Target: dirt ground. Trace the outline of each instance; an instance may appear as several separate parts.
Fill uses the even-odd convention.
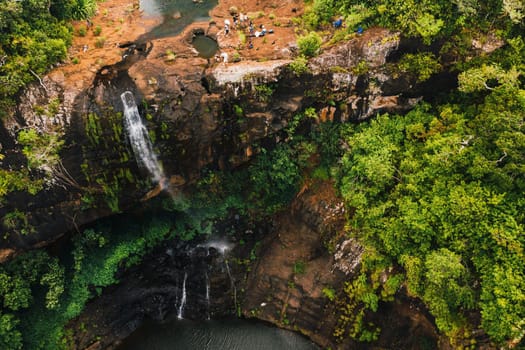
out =
[[[296,34],[292,19],[303,13],[303,2],[299,0],[274,0],[265,2],[257,0],[219,0],[218,5],[210,11],[210,22],[194,23],[192,27],[198,26],[206,28],[215,22],[217,37],[221,52],[227,52],[230,58],[238,54],[242,60],[263,61],[290,57],[288,46],[295,44]],[[68,60],[50,73],[50,77],[73,89],[80,91],[88,87],[91,83],[95,74],[101,67],[119,62],[124,51],[119,45],[123,43],[133,41],[161,23],[162,18],[146,17],[140,8],[138,0],[107,0],[98,4],[97,14],[89,21],[78,21],[73,24],[75,32],[73,43],[68,52]],[[260,24],[274,32],[262,37],[250,37],[247,24],[234,28],[231,8],[236,8],[238,12],[248,15],[252,20],[256,31],[260,30]],[[224,20],[230,20],[231,28],[228,35],[224,31]],[[185,35],[184,30],[182,33],[169,39],[180,41],[180,37]],[[82,28],[87,29],[84,36],[78,35]],[[101,30],[97,36],[94,32],[98,26]],[[249,48],[250,40],[253,46]]]

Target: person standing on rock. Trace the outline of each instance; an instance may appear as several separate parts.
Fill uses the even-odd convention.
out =
[[[225,35],[228,35],[229,34],[229,30],[231,23],[228,19],[225,19],[224,22],[224,27]]]

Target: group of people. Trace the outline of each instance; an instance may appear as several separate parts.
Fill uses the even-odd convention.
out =
[[[233,29],[243,29],[248,28],[249,32],[248,39],[248,43],[247,47],[251,50],[254,46],[252,41],[252,37],[260,37],[264,36],[268,33],[273,33],[273,30],[267,30],[264,24],[260,24],[258,30],[256,30],[253,22],[248,15],[241,13],[236,13],[232,15],[233,25]],[[229,35],[231,28],[231,21],[228,19],[224,19],[224,32],[225,36]],[[216,56],[216,60],[219,61],[228,62],[228,57],[221,56]]]
[[[248,21],[249,19],[247,15],[241,13],[239,14],[235,14],[232,16],[234,28],[236,29],[239,27],[244,27],[244,23]],[[228,35],[230,30],[231,24],[230,20],[225,18],[224,23],[224,31],[226,35]]]
[[[253,48],[253,44],[251,40],[252,37],[259,37],[264,36],[268,33],[273,33],[273,30],[267,30],[264,24],[259,25],[259,29],[256,31],[253,21],[245,14],[241,13],[239,14],[234,14],[232,17],[233,21],[233,25],[235,29],[239,28],[243,29],[246,28],[246,23],[248,24],[249,34],[250,40],[249,38],[248,48]],[[231,26],[231,23],[229,19],[224,19],[224,31],[225,35],[229,34]]]

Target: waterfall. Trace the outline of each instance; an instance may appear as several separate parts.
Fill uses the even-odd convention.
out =
[[[207,319],[210,320],[210,282],[209,277],[207,272],[205,273],[206,285],[205,294],[206,298],[207,308]]]
[[[155,153],[147,129],[143,123],[141,118],[132,92],[127,91],[121,94],[121,98],[124,108],[125,126],[128,133],[131,146],[138,164],[145,167],[149,172],[154,183],[160,183],[162,188],[165,177],[163,171]]]
[[[230,281],[233,292],[234,301],[235,311],[237,308],[237,300],[236,296],[237,294],[236,289],[235,282],[232,276],[228,262],[228,260],[225,260],[225,264],[228,276],[229,276]]]
[[[187,272],[185,272],[183,281],[182,290],[182,295],[181,300],[178,311],[177,316],[178,320],[183,319],[183,313],[186,302],[186,288]]]

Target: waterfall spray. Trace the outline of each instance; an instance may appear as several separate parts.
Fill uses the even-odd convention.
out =
[[[230,267],[228,263],[228,260],[225,260],[225,264],[228,276],[229,276],[231,287],[233,291],[234,303],[235,309],[237,309],[237,293],[236,289],[235,282],[231,273]]]
[[[205,274],[206,289],[205,292],[207,307],[207,320],[210,320],[210,282],[209,277],[207,271]]]
[[[182,293],[181,302],[179,306],[177,317],[179,320],[182,319],[183,319],[183,315],[184,309],[186,302],[186,288],[187,272],[185,272],[183,282],[182,289]]]

